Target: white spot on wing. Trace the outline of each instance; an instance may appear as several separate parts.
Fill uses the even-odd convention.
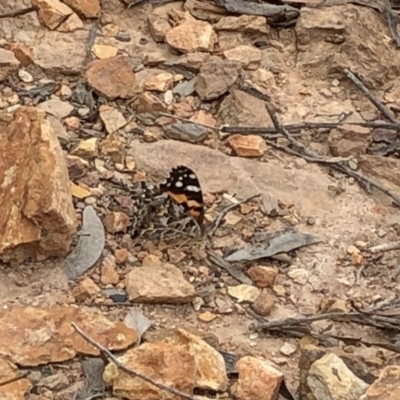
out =
[[[179,188],[183,187],[183,183],[181,181],[177,181],[176,183],[175,181],[175,186]]]
[[[189,185],[185,188],[189,191],[195,192],[199,192],[202,190],[197,186]]]

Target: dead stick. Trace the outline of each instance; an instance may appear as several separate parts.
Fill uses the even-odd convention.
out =
[[[27,376],[29,372],[27,371],[20,373],[19,375],[5,380],[0,382],[0,387],[14,382],[23,378],[27,377]]]
[[[372,253],[384,252],[394,250],[400,249],[400,241],[395,241],[397,242],[391,242],[382,244],[368,248],[368,251]]]
[[[284,125],[281,126],[288,131],[297,131],[297,130],[317,128],[324,129],[324,128],[329,129],[339,127],[344,125],[359,126],[370,128],[379,128],[400,131],[400,124],[397,123],[381,122],[374,121],[366,122],[306,122]],[[219,129],[226,136],[229,134],[240,133],[245,135],[252,134],[272,134],[277,132],[276,127],[240,127],[224,126]]]
[[[31,12],[34,12],[39,10],[39,7],[37,6],[32,6],[27,8],[0,15],[0,19],[18,17],[16,16],[21,16],[27,14]]]
[[[221,223],[223,218],[227,215],[228,212],[244,203],[246,203],[254,199],[255,198],[260,196],[260,194],[256,194],[256,195],[251,196],[243,200],[228,206],[221,211],[212,227],[208,233],[209,236],[213,236],[213,235],[218,228]]]
[[[195,400],[195,398],[190,395],[160,383],[154,381],[150,378],[125,366],[121,363],[118,360],[109,350],[100,344],[90,337],[85,333],[72,321],[71,324],[75,331],[81,336],[89,343],[95,347],[108,359],[113,363],[120,369],[128,374],[132,376],[137,377],[155,386],[160,389],[189,400]]]
[[[364,95],[389,121],[395,124],[399,124],[398,123],[387,108],[368,90],[361,80],[356,77],[349,69],[345,68],[344,67],[344,72],[347,77],[351,80]]]

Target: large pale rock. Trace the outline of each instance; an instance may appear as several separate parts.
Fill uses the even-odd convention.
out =
[[[127,292],[131,301],[149,303],[162,303],[181,304],[190,302],[194,297],[196,292],[194,287],[190,283],[186,281],[182,273],[178,268],[171,264],[165,264],[163,265],[156,265],[134,268],[126,277],[125,283]]]
[[[59,142],[44,112],[30,107],[20,107],[13,116],[3,116],[0,120],[0,188],[0,201],[2,212],[0,220],[0,256],[3,261],[15,261],[19,262],[29,257],[45,256],[63,256],[68,251],[76,225],[76,216],[73,206],[69,185],[68,171]]]
[[[164,384],[191,395],[195,386],[196,366],[193,356],[189,353],[185,347],[175,345],[164,342],[147,342],[136,348],[128,350],[123,356],[119,357],[119,361],[125,366],[135,371],[143,374],[157,382]],[[129,375],[117,367],[111,362],[105,369],[103,376],[104,381],[113,387],[113,394],[119,397],[134,400],[178,400],[180,397],[159,389],[139,378]]]
[[[0,355],[4,356],[16,364],[24,366],[35,366],[52,362],[61,362],[74,358],[78,353],[90,355],[99,355],[98,350],[84,340],[71,326],[71,322],[75,322],[79,328],[99,343],[111,350],[123,350],[137,341],[137,333],[120,322],[111,322],[98,312],[87,312],[82,309],[70,306],[34,307],[15,306],[0,310]]]
[[[321,358],[313,363],[309,371],[307,382],[310,389],[316,400],[324,400],[328,398],[336,399],[359,400],[361,395],[364,393],[368,386],[368,384],[363,381],[352,373],[352,372],[346,365],[343,360],[333,353],[325,355]]]
[[[180,346],[184,346],[190,354],[194,357],[194,361],[196,366],[196,370],[195,387],[203,389],[217,391],[225,391],[228,386],[228,379],[225,367],[225,362],[221,354],[199,337],[188,332],[183,329],[177,329],[174,334],[166,339],[166,342]]]

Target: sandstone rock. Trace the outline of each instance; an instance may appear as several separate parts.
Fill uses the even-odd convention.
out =
[[[118,48],[111,46],[95,44],[94,46],[93,44],[92,50],[93,54],[99,59],[104,59],[116,56],[118,52]]]
[[[360,400],[396,400],[400,398],[400,384],[399,386],[400,378],[400,366],[387,366],[380,372],[379,377],[367,390],[364,396],[361,397]]]
[[[32,0],[32,4],[39,6],[39,17],[46,27],[53,30],[60,26],[60,24],[66,20],[69,16],[73,14],[73,10],[65,4],[58,0]]]
[[[242,357],[236,364],[236,368],[239,374],[239,378],[236,386],[234,392],[238,400],[276,400],[277,398],[280,386],[283,379],[283,374],[266,361],[252,357]]]
[[[195,288],[185,280],[181,271],[173,265],[167,264],[158,266],[136,267],[126,277],[125,283],[127,292],[131,301],[146,303],[158,303],[181,304],[188,303],[192,301],[196,293]]]
[[[97,148],[98,138],[93,137],[95,138],[91,138],[84,140],[80,141],[76,147],[69,154],[81,157],[85,159],[88,159],[96,157],[98,150]]]
[[[116,56],[100,60],[96,60],[90,63],[86,71],[86,77],[90,85],[102,95],[111,100],[118,98],[122,98],[124,99],[132,97],[135,93],[135,88],[136,84],[135,75],[125,56]]]
[[[195,72],[199,71],[202,66],[211,59],[211,55],[207,53],[201,52],[193,52],[195,53],[190,53],[182,55],[176,60],[174,61],[170,61],[171,65],[181,66]]]
[[[228,379],[225,368],[225,361],[221,354],[199,337],[188,332],[183,329],[177,329],[173,335],[165,339],[165,343],[173,344],[177,346],[183,346],[189,354],[193,356],[196,367],[195,387],[206,390],[221,391],[225,391],[228,386]]]
[[[264,102],[246,93],[239,90],[233,90],[222,102],[218,114],[218,120],[224,124],[229,124],[230,126],[265,127],[272,126],[272,122],[265,108]]]
[[[22,43],[15,42],[10,44],[7,49],[13,52],[17,60],[20,62],[21,66],[25,67],[29,65],[33,62],[32,57],[31,51],[28,46]]]
[[[171,30],[171,26],[166,18],[153,14],[148,15],[148,23],[149,31],[152,37],[155,42],[164,42],[165,38],[166,35],[169,30]]]
[[[115,132],[119,129],[126,125],[126,121],[124,117],[121,112],[117,109],[113,107],[106,105],[101,105],[99,108],[100,117],[104,124],[107,132],[110,134]]]
[[[75,11],[87,18],[93,18],[97,17],[100,11],[100,4],[99,0],[64,0],[64,3],[68,5],[70,7]]]
[[[260,292],[258,288],[244,284],[240,284],[240,285],[228,287],[228,293],[230,296],[236,298],[239,303],[244,302],[250,302],[250,303],[254,302],[257,297],[259,296]]]
[[[73,207],[69,184],[68,173],[63,154],[57,138],[43,112],[31,107],[20,107],[11,118],[7,117],[0,119],[0,128],[4,133],[4,137],[0,144],[0,174],[2,191],[0,195],[0,201],[4,213],[0,221],[0,254],[3,261],[7,260],[20,262],[29,257],[46,256],[64,256],[68,250],[76,227],[76,215]]]
[[[129,257],[132,257],[132,255],[127,249],[123,248],[119,249],[116,249],[114,253],[115,259],[116,264],[118,265],[123,264],[127,261]]]
[[[130,225],[130,221],[129,217],[126,213],[117,211],[113,212],[108,212],[103,221],[103,223],[107,231],[108,232],[113,234],[118,232],[122,232],[126,233],[129,225]]]
[[[54,31],[47,32],[42,38],[31,45],[31,49],[34,63],[45,71],[49,71],[53,73],[80,74],[82,69],[83,63],[86,57],[85,42],[87,38],[87,32],[84,30],[80,30],[67,35],[66,34]],[[57,42],[57,46],[53,45]]]
[[[217,315],[209,311],[207,311],[198,315],[198,320],[202,322],[206,322],[207,323],[213,321],[217,316]]]
[[[328,398],[352,400],[359,400],[361,395],[365,392],[368,386],[367,384],[352,373],[341,359],[333,353],[325,355],[321,358],[313,363],[309,371],[307,381],[309,387],[316,400],[324,400]]]
[[[195,88],[197,93],[202,100],[214,100],[230,90],[239,77],[239,72],[240,68],[237,62],[220,60],[220,58],[215,58],[201,65],[200,72],[196,77]]]
[[[299,394],[300,398],[315,399],[308,385],[309,370],[314,363],[325,355],[330,354],[331,350],[308,344],[303,345],[300,341],[301,349],[301,357],[299,363],[300,377]],[[375,379],[374,374],[370,372],[366,364],[362,362],[351,353],[345,353],[337,349],[335,350],[340,357],[346,364],[349,369],[359,378],[368,383],[372,383]]]
[[[98,293],[100,292],[100,288],[94,283],[92,279],[86,277],[75,286],[72,292],[72,294],[77,301],[83,303],[87,302],[91,302],[96,298]]]
[[[268,34],[270,29],[265,17],[261,16],[251,15],[242,15],[238,17],[234,16],[222,16],[219,20],[214,26],[215,31],[228,31],[241,32],[255,34]]]
[[[3,385],[5,384],[0,385],[0,395],[2,400],[25,400],[29,390],[31,389],[32,385],[29,379],[23,378],[21,379],[17,379],[13,382]],[[20,374],[17,367],[10,362],[0,357],[0,383],[5,382],[14,378],[17,378]]]
[[[276,83],[274,74],[270,71],[266,70],[262,68],[259,68],[253,72],[250,79],[255,88],[262,93],[267,95],[271,97],[275,97],[280,89],[279,88]]]
[[[296,346],[293,345],[287,342],[285,342],[285,344],[279,349],[280,353],[288,357],[289,356],[293,355],[296,351],[297,350]]]
[[[255,300],[253,304],[252,303],[252,307],[256,313],[262,316],[266,316],[270,315],[275,303],[275,298],[268,291],[264,289]]]
[[[39,109],[44,111],[48,114],[52,115],[59,119],[62,119],[68,117],[74,109],[74,108],[70,103],[63,101],[56,97],[53,97],[53,98],[44,102],[40,103],[37,107]]]
[[[119,361],[125,366],[133,370],[143,374],[157,382],[164,384],[188,394],[191,395],[195,386],[196,368],[194,358],[185,347],[175,345],[164,342],[146,342],[139,347],[126,351],[123,355],[119,357]],[[112,386],[114,395],[120,398],[125,398],[133,400],[141,399],[152,400],[177,400],[177,396],[163,390],[161,390],[139,378],[127,374],[117,367],[112,362],[106,366],[103,376],[104,381],[108,384]]]
[[[174,77],[171,73],[167,72],[164,72],[149,78],[144,84],[144,89],[152,91],[164,92],[170,89],[174,83]]]
[[[250,268],[247,272],[248,275],[256,285],[257,287],[262,288],[271,287],[274,285],[275,279],[278,273],[277,269],[272,267],[256,265]]]
[[[83,23],[77,14],[73,13],[62,23],[62,24],[58,26],[57,30],[61,32],[73,32],[77,30],[81,30],[83,27]]]
[[[217,36],[209,23],[190,18],[181,24],[171,29],[166,33],[165,38],[166,41],[171,47],[184,53],[203,51],[212,51],[217,40]]]
[[[87,312],[80,308],[68,306],[34,307],[15,306],[0,309],[0,353],[19,365],[24,366],[35,366],[52,362],[62,362],[74,358],[78,353],[90,355],[99,355],[98,351],[73,330],[71,322],[75,323],[92,338],[111,350],[122,350],[136,342],[137,336],[135,331],[127,327],[121,322],[111,322],[98,312]]]
[[[167,108],[156,96],[149,92],[144,92],[139,94],[134,104],[134,108],[137,113],[148,113],[163,112],[167,112],[168,110]]]
[[[231,147],[234,151],[236,155],[243,157],[258,157],[263,155],[267,148],[265,141],[261,136],[253,135],[247,135],[235,134],[230,136],[227,141]]]
[[[119,275],[116,269],[116,264],[114,256],[110,255],[107,255],[104,259],[102,263],[101,270],[101,276],[100,280],[104,285],[111,284],[116,285],[119,281]]]
[[[253,70],[257,69],[261,62],[262,56],[262,51],[252,46],[241,45],[234,48],[224,51],[224,55],[227,60],[239,62],[245,69]]]
[[[9,75],[18,70],[20,63],[12,51],[7,50],[0,48],[0,61],[1,59],[0,68],[0,82],[5,80]]]
[[[91,191],[86,188],[79,185],[77,185],[72,182],[70,182],[70,186],[71,194],[72,196],[79,199],[83,199],[87,198],[91,196]]]
[[[345,157],[352,156],[358,156],[361,154],[365,154],[372,141],[371,130],[368,128],[352,125],[343,125],[333,129],[332,129],[329,135],[329,147],[333,155]]]

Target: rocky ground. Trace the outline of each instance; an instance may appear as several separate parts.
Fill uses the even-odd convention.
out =
[[[185,398],[266,399],[399,399],[400,368],[397,341],[398,255],[400,172],[397,114],[400,110],[400,56],[380,2],[344,1],[335,5],[314,1],[252,2],[196,1],[165,2],[104,0],[18,0],[0,5],[0,200],[3,216],[0,220],[0,388],[1,399],[172,399]],[[173,231],[155,226],[162,216],[151,216],[151,223],[136,237],[129,234],[141,210],[139,181],[158,184],[180,163],[196,171],[204,193],[206,236],[191,238],[183,225]],[[106,360],[89,339],[106,347],[127,367],[180,392],[157,388]],[[364,93],[356,77],[361,79],[368,91]],[[393,306],[384,312],[381,303]]]

